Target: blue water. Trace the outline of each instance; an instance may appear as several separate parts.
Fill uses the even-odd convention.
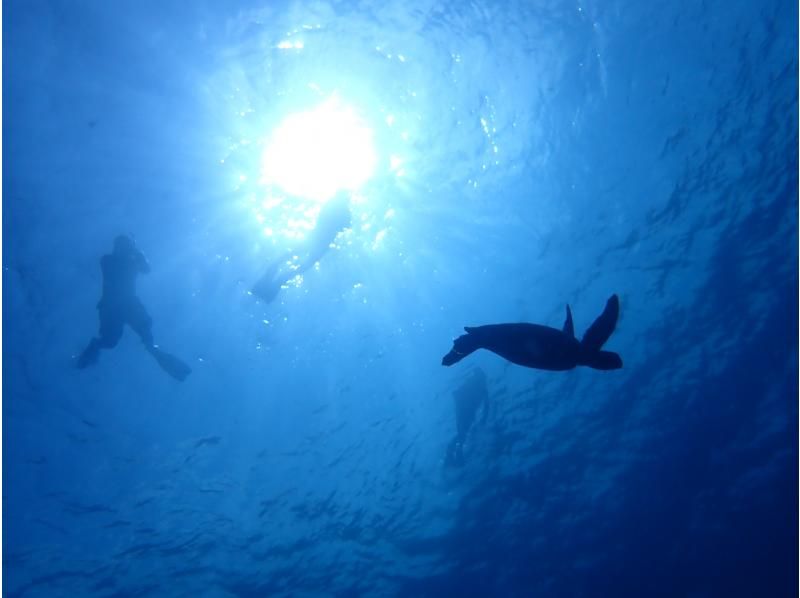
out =
[[[527,1],[235,2],[7,0],[3,1],[3,594],[9,596],[521,596],[796,596],[798,557],[798,84],[797,3],[787,1]],[[351,192],[353,224],[313,268],[266,305],[248,292],[268,263],[293,245],[293,221],[314,218],[314,202],[288,196],[279,208],[263,203],[282,191],[262,178],[260,161],[271,132],[290,114],[306,112],[334,96],[369,128],[375,152],[374,173]],[[483,350],[446,369],[439,363],[464,325],[525,321],[561,327],[568,302],[581,335],[613,292],[620,296],[621,318],[606,347],[623,355],[623,370],[548,372],[514,366]],[[131,233],[153,269],[137,283],[157,341],[194,370],[182,384],[162,372],[130,331],[91,368],[77,370],[74,361],[95,331],[102,280],[99,262],[119,233]],[[460,465],[445,459],[457,426],[453,401],[477,368],[486,375],[487,410],[467,432]],[[344,144],[331,155],[353,157]]]

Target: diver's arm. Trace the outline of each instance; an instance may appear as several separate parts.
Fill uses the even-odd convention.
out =
[[[137,249],[134,254],[134,260],[136,264],[137,270],[141,273],[146,274],[150,272],[150,267],[148,262],[146,258],[142,252]]]

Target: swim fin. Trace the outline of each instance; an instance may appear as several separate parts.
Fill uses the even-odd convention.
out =
[[[147,351],[154,357],[161,368],[172,377],[180,381],[184,381],[191,372],[191,368],[185,363],[177,357],[162,350],[154,346],[147,347]]]
[[[81,354],[76,363],[76,367],[79,369],[83,369],[96,363],[98,359],[100,348],[99,342],[97,338],[93,338]]]
[[[279,259],[272,263],[254,285],[251,290],[252,294],[260,299],[267,304],[271,303],[279,293],[284,283],[284,275],[287,273],[281,269],[290,256],[285,259]]]
[[[255,284],[251,290],[252,294],[261,299],[264,303],[268,304],[272,302],[278,294],[281,288],[282,284],[275,279],[264,277]]]

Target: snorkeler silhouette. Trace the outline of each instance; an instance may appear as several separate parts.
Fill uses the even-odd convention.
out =
[[[255,284],[252,290],[254,294],[266,303],[272,302],[279,292],[282,286],[296,276],[306,271],[323,257],[338,234],[350,226],[351,220],[348,196],[343,193],[339,193],[322,207],[315,226],[310,235],[306,249],[299,257],[297,252],[289,251],[273,262]]]
[[[488,393],[485,373],[479,368],[475,368],[470,376],[453,394],[453,401],[455,409],[457,433],[448,445],[445,460],[445,466],[460,466],[464,464],[463,447],[466,437],[474,422],[479,408],[483,405],[482,420],[485,421],[488,413]]]
[[[566,310],[567,315],[563,330],[537,324],[519,323],[486,325],[477,327],[465,327],[466,334],[454,340],[452,349],[442,360],[442,365],[451,366],[479,348],[486,349],[516,364],[532,368],[557,371],[568,370],[580,365],[602,370],[622,369],[622,359],[617,353],[602,351],[602,347],[615,329],[619,313],[619,301],[617,295],[612,295],[608,300],[604,310],[589,328],[580,342],[575,338],[571,312],[568,304]]]
[[[100,321],[99,336],[92,339],[79,357],[76,364],[77,368],[82,369],[97,362],[100,349],[110,349],[116,346],[122,335],[124,323],[129,325],[139,336],[147,351],[154,357],[161,368],[171,376],[183,382],[192,370],[178,358],[161,350],[154,344],[151,329],[152,321],[145,308],[137,297],[135,284],[137,275],[149,273],[150,269],[148,262],[131,238],[125,235],[115,237],[113,253],[102,256],[100,261],[103,278],[103,294],[97,306]]]

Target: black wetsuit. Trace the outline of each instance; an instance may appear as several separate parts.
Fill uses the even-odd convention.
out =
[[[152,332],[152,320],[136,294],[136,280],[138,275],[148,273],[150,268],[143,254],[137,249],[133,240],[123,234],[115,239],[113,252],[102,257],[100,261],[103,278],[103,294],[97,306],[100,323],[98,336],[92,339],[79,357],[77,363],[77,368],[84,368],[96,362],[101,349],[110,349],[116,346],[122,335],[125,323],[131,327],[141,339],[145,349],[165,372],[181,382],[191,373],[191,368],[177,357],[161,349],[154,344]]]
[[[113,253],[102,256],[100,263],[103,276],[103,294],[97,306],[100,323],[98,336],[92,339],[78,360],[78,367],[82,368],[92,364],[97,360],[100,348],[109,349],[116,346],[122,336],[124,324],[128,324],[138,335],[147,347],[153,346],[152,321],[144,306],[136,295],[136,279],[139,274],[147,274],[150,270],[146,257],[134,246],[132,241],[116,242]]]
[[[135,284],[137,275],[149,273],[150,268],[143,254],[135,248],[131,253],[120,255],[116,254],[106,255],[101,258],[101,267],[103,274],[103,295],[97,306],[100,318],[100,345],[105,348],[114,347],[122,336],[123,326],[126,322],[140,337],[146,345],[152,345],[152,320],[136,294]]]

